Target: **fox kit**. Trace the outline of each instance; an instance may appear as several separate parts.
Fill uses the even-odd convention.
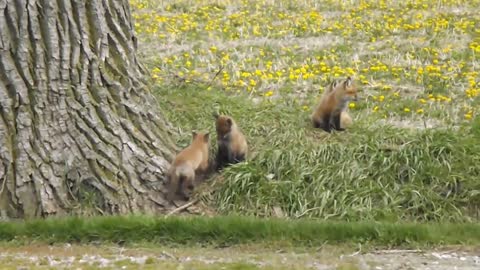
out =
[[[352,123],[353,122],[351,117],[348,112],[348,111],[347,107],[345,110],[341,112],[340,119],[340,128],[343,129],[344,129],[351,125]],[[333,91],[338,84],[338,81],[333,81],[324,92],[322,96],[323,99],[328,93],[329,93]]]
[[[217,170],[221,169],[227,165],[245,161],[248,150],[248,146],[245,137],[238,127],[234,120],[229,116],[213,114],[216,120],[217,141],[218,149],[216,163]]]
[[[176,155],[168,174],[170,179],[168,194],[168,200],[171,201],[179,194],[183,199],[188,200],[193,192],[195,185],[195,178],[197,174],[207,171],[208,165],[209,133],[200,133],[192,132],[193,137],[192,142],[189,146]]]
[[[345,130],[345,127],[351,124],[352,120],[346,111],[347,107],[347,103],[351,100],[357,100],[357,89],[353,84],[353,80],[351,77],[347,77],[347,79],[339,83],[334,81],[326,90],[311,116],[312,124],[317,128],[321,128],[330,133],[332,128],[339,131]]]

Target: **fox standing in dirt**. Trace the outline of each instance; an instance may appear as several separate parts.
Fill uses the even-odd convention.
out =
[[[248,150],[248,146],[245,137],[235,122],[231,117],[223,115],[214,114],[216,121],[217,140],[218,148],[217,156],[216,161],[216,169],[218,170],[230,164],[233,164],[241,162],[245,160]]]
[[[330,84],[311,116],[312,124],[317,128],[321,128],[330,133],[332,128],[339,131],[345,130],[345,127],[351,124],[352,120],[347,111],[347,103],[351,100],[357,100],[357,89],[353,84],[353,80],[351,77],[347,77],[347,79],[339,83],[335,82]]]
[[[195,185],[196,176],[207,171],[209,166],[208,162],[209,158],[208,156],[209,140],[209,133],[200,133],[192,132],[193,137],[192,142],[189,146],[176,155],[168,174],[170,180],[168,194],[168,200],[172,201],[176,195],[180,195],[183,199],[188,200],[193,192]]]

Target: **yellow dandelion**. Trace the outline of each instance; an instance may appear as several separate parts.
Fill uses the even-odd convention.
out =
[[[424,110],[423,109],[419,109],[416,111],[419,115],[420,114],[424,113]]]
[[[352,103],[349,103],[349,108],[351,108],[351,109],[355,108],[356,104],[354,102],[350,102]]]
[[[406,113],[410,112],[410,109],[406,107],[404,108],[404,112],[408,112]]]
[[[251,76],[252,75],[248,72],[242,72],[241,75],[242,77],[247,78]]]

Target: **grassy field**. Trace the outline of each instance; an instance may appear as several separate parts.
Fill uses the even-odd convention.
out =
[[[167,117],[179,130],[178,145],[183,147],[189,143],[192,129],[214,131],[212,112],[219,111],[233,116],[248,137],[252,154],[248,162],[227,169],[216,179],[214,191],[203,198],[222,215],[231,213],[261,216],[303,217],[352,221],[357,220],[465,221],[478,220],[480,197],[480,156],[479,88],[480,18],[476,12],[480,7],[480,1],[251,1],[171,1],[131,0],[136,28],[140,42],[140,53],[155,82],[154,91]],[[328,82],[348,76],[353,75],[361,90],[359,102],[348,104],[355,123],[347,132],[332,134],[313,129],[308,121],[309,114]]]
[[[363,98],[359,103],[350,106],[360,118],[384,119],[388,122],[404,127],[421,128],[425,119],[429,127],[450,127],[471,122],[475,115],[478,102],[478,55],[480,51],[480,19],[476,13],[480,5],[479,1],[443,1],[413,0],[397,2],[391,1],[255,1],[178,1],[132,0],[136,28],[142,42],[140,52],[144,55],[153,77],[160,83],[178,82],[178,76],[187,82],[210,81],[220,69],[214,84],[229,93],[245,93],[258,99],[271,101],[281,97],[289,97],[293,103],[301,109],[309,111],[315,102],[313,96],[319,93],[328,81],[348,75],[354,75],[362,86]]]

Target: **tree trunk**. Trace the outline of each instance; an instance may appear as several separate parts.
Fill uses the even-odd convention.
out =
[[[157,103],[146,87],[145,73],[135,56],[136,44],[128,0],[0,0],[0,160],[0,210],[2,215],[21,218],[78,213],[126,213],[139,212],[150,213],[163,212],[167,204],[165,200],[164,175],[175,147],[170,139],[169,124],[160,117]]]

